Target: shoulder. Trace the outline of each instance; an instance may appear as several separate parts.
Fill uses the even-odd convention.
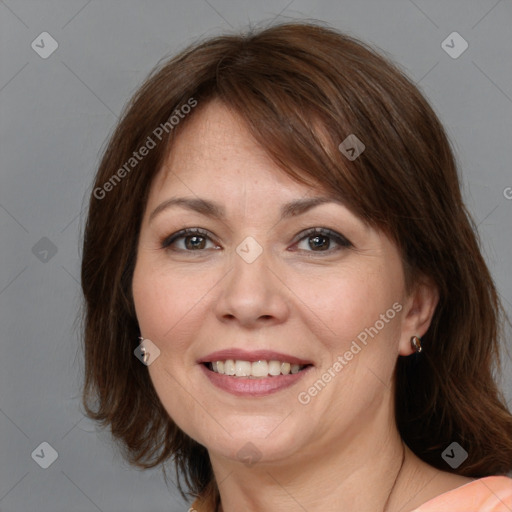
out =
[[[455,511],[460,512],[510,512],[512,508],[512,479],[504,476],[491,476],[478,479],[473,479],[452,474],[448,474],[444,480],[444,486],[438,488],[438,495],[411,512],[451,512]],[[196,499],[187,512],[215,512],[215,505],[208,499]]]
[[[451,512],[456,509],[459,512],[510,512],[512,509],[512,479],[504,476],[490,476],[474,480],[461,477],[460,485],[435,497],[414,510],[413,512]]]

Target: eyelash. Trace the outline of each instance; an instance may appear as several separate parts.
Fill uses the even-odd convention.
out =
[[[336,232],[326,228],[311,228],[304,231],[297,236],[301,237],[295,241],[293,245],[295,245],[305,239],[318,235],[332,239],[339,247],[336,249],[329,249],[325,251],[303,251],[306,252],[325,254],[330,254],[342,248],[348,248],[354,245],[342,235]],[[180,252],[202,252],[207,249],[190,250],[186,249],[172,249],[171,247],[176,241],[189,236],[196,236],[200,235],[213,241],[208,231],[200,228],[186,228],[175,233],[167,237],[161,241],[161,247],[164,249]]]

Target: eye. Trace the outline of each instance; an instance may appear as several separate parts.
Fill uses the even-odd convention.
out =
[[[298,235],[298,241],[293,245],[305,244],[305,247],[299,247],[299,250],[310,252],[326,252],[330,253],[341,249],[351,247],[352,243],[342,235],[336,232],[326,228],[312,228],[303,232]],[[209,232],[200,228],[188,228],[179,231],[167,237],[161,241],[161,248],[171,250],[189,252],[197,252],[212,248],[219,249],[219,245],[213,242]],[[206,247],[209,241],[213,247]],[[333,244],[339,247],[332,249]],[[182,242],[182,246],[178,247],[180,242]]]
[[[169,236],[162,240],[161,244],[161,248],[179,251],[189,251],[187,252],[206,250],[207,240],[213,243],[208,232],[200,228],[188,228],[177,232]],[[181,247],[173,248],[172,246],[177,244],[180,240],[184,242]],[[213,248],[219,248],[215,243]]]
[[[311,228],[299,235],[299,243],[295,245],[304,244],[302,248],[299,247],[300,250],[304,250],[308,252],[333,252],[345,248],[351,247],[352,243],[342,235],[327,228]],[[338,249],[332,249],[333,243],[338,245]]]

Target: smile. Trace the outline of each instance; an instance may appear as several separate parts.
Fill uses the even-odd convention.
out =
[[[203,362],[199,366],[210,383],[216,388],[238,397],[251,398],[263,397],[293,386],[314,368],[311,364],[304,365],[292,364],[275,360],[265,361],[225,360],[227,361]],[[219,372],[219,362],[220,369],[232,373],[234,368],[234,375]],[[252,375],[253,369],[252,364],[256,364],[255,372],[261,376]],[[279,365],[279,374],[276,373]],[[276,375],[270,374],[272,370]]]
[[[251,362],[252,361],[227,359],[228,360],[209,362],[205,363],[208,369],[219,374],[236,377],[246,377],[256,379],[270,377],[276,377],[282,375],[296,374],[301,371],[309,365],[297,364],[275,360],[266,361],[262,360]]]

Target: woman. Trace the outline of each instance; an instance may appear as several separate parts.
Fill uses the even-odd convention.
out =
[[[172,458],[195,501],[191,511],[341,510],[445,512],[512,510],[512,417],[493,377],[504,315],[491,277],[480,252],[475,228],[461,198],[454,159],[442,125],[415,86],[392,64],[363,43],[329,29],[309,24],[286,24],[243,36],[219,36],[191,47],[155,71],[132,99],[103,156],[92,193],[84,241],[82,285],[86,301],[84,406],[90,417],[110,427],[132,465],[149,469]]]

